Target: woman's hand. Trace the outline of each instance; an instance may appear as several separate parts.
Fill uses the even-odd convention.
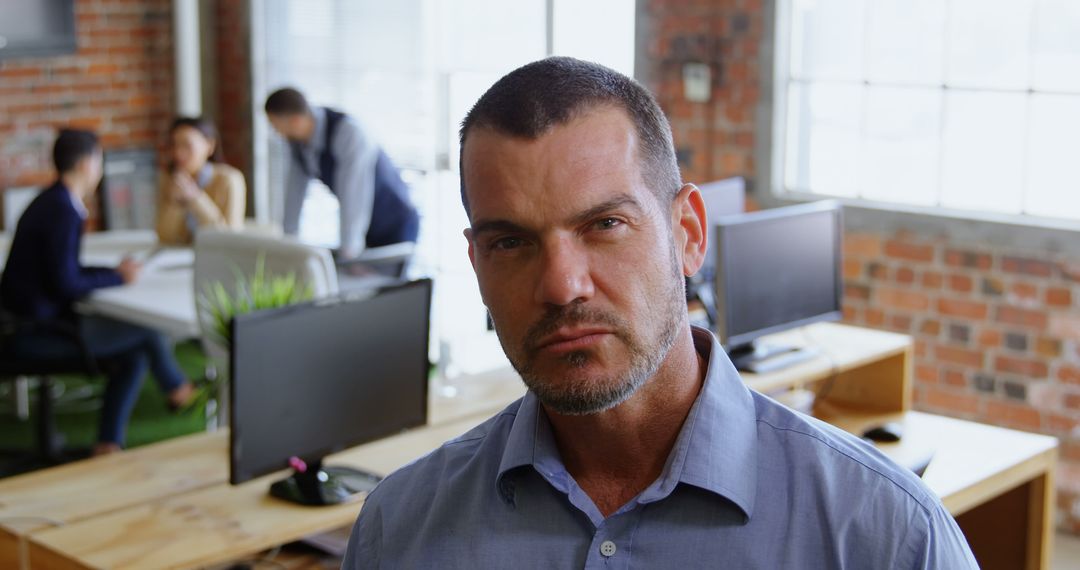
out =
[[[201,190],[190,175],[181,171],[175,171],[172,177],[171,196],[173,200],[182,205],[186,205],[198,196]]]

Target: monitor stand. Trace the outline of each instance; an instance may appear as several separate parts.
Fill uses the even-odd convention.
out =
[[[755,373],[766,373],[782,369],[812,359],[819,354],[818,350],[812,347],[801,347],[788,345],[760,343],[755,342],[735,347],[728,352],[732,362],[738,370]]]
[[[270,488],[270,494],[275,497],[300,504],[312,506],[334,505],[355,500],[358,494],[370,492],[382,478],[377,475],[343,466],[323,467],[321,459],[309,466],[296,458],[291,458],[290,463],[294,469],[293,474],[272,484]]]

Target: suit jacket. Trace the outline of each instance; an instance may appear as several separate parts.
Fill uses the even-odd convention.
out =
[[[73,316],[73,303],[95,289],[123,284],[120,274],[112,268],[81,266],[79,261],[83,224],[83,218],[73,203],[69,190],[58,181],[38,195],[27,208],[19,220],[0,283],[0,299],[5,309],[17,316],[30,319],[43,320]]]

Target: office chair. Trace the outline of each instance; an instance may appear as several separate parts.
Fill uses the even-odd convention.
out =
[[[225,230],[203,229],[195,235],[194,278],[194,291],[202,346],[212,364],[213,372],[227,371],[229,363],[228,348],[215,331],[215,323],[209,307],[202,300],[208,288],[219,282],[232,294],[238,278],[251,279],[261,258],[266,276],[294,274],[299,284],[310,286],[316,299],[338,293],[337,269],[328,250],[304,244],[291,237],[263,233],[237,232]],[[228,394],[227,383],[219,383],[216,418],[218,422],[228,424]]]
[[[91,355],[75,325],[69,323],[33,321],[18,318],[5,311],[0,310],[0,379],[16,382],[21,378],[38,377],[38,407],[36,415],[36,432],[37,460],[55,464],[62,460],[64,439],[55,427],[53,375],[80,375],[91,377],[100,375],[99,362]],[[47,359],[29,358],[14,351],[14,341],[19,335],[45,333],[69,340],[79,356],[66,359]]]

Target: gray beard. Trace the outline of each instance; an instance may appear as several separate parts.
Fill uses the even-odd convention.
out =
[[[560,307],[551,311],[526,334],[521,351],[514,356],[506,348],[506,342],[500,337],[504,350],[524,382],[548,411],[561,415],[581,416],[599,413],[610,409],[626,401],[657,372],[677,339],[681,316],[685,310],[685,294],[684,283],[672,243],[671,257],[672,273],[672,286],[667,293],[663,309],[658,316],[666,320],[653,347],[643,346],[626,321],[615,315],[574,305]],[[627,345],[629,352],[630,367],[622,377],[590,378],[588,382],[560,388],[535,372],[530,348],[536,346],[537,341],[562,326],[575,324],[580,322],[607,325],[615,329],[615,336]],[[564,361],[577,369],[587,365],[591,357],[588,351],[574,351],[563,356]]]

